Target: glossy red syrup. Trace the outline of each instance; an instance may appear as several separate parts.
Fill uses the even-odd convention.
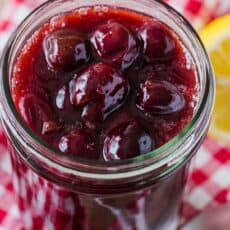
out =
[[[92,8],[86,8],[54,17],[39,28],[35,32],[25,43],[19,54],[12,79],[12,95],[17,109],[28,126],[39,136],[64,154],[69,154],[91,159],[102,159],[106,161],[131,158],[151,151],[163,145],[177,135],[189,122],[193,115],[196,103],[197,89],[196,75],[192,61],[188,53],[175,33],[162,23],[151,17],[123,9],[111,8],[99,12]]]

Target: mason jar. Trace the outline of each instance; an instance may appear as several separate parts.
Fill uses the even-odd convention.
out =
[[[50,230],[54,229],[99,230],[151,230],[155,229],[172,230],[176,229],[179,216],[178,212],[183,190],[190,161],[199,148],[207,132],[213,105],[214,91],[214,78],[209,59],[199,38],[188,22],[178,13],[166,4],[153,0],[55,0],[46,2],[34,11],[24,20],[11,37],[4,51],[1,62],[0,96],[1,104],[1,118],[3,126],[8,138],[8,143],[13,169],[13,179],[14,189],[17,196],[20,213],[25,229],[43,229]],[[74,158],[55,152],[43,141],[38,138],[24,123],[15,108],[11,95],[11,80],[14,66],[20,51],[26,39],[42,24],[50,18],[61,13],[67,12],[83,6],[94,6],[99,4],[105,6],[116,6],[149,15],[166,24],[175,32],[192,57],[196,71],[199,90],[198,102],[192,118],[188,125],[173,139],[161,147],[147,154],[130,159],[107,162],[96,161]]]

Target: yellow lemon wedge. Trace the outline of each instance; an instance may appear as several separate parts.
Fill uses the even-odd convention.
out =
[[[230,14],[216,19],[209,24],[199,32],[201,38],[208,52],[214,68],[216,79],[216,98],[213,115],[211,126],[209,131],[209,135],[219,140],[230,144]]]

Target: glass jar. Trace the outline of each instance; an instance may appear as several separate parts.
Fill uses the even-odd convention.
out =
[[[202,142],[209,126],[214,94],[214,78],[208,57],[197,35],[186,20],[166,4],[152,0],[56,0],[45,3],[28,16],[12,36],[5,49],[1,64],[1,88],[0,92],[2,123],[8,137],[13,169],[13,180],[15,192],[17,194],[19,207],[25,229],[46,229],[119,230],[131,230],[176,229],[178,217],[178,210],[189,164],[191,157],[196,153]],[[163,146],[147,154],[127,160],[108,162],[94,162],[89,160],[73,159],[55,152],[27,128],[15,110],[10,91],[10,83],[14,64],[24,42],[42,23],[52,16],[84,6],[94,6],[99,4],[105,6],[117,6],[129,9],[152,16],[166,24],[173,29],[188,50],[195,64],[200,93],[197,107],[190,123],[172,140]]]

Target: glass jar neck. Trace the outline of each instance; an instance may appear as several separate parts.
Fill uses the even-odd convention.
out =
[[[167,5],[156,1],[140,0],[142,1],[132,0],[125,1],[119,0],[114,1],[106,0],[99,1],[94,0],[86,1],[62,1],[58,0],[45,3],[28,17],[24,21],[12,36],[5,49],[1,63],[2,78],[1,79],[1,107],[3,125],[11,141],[14,145],[20,155],[30,167],[49,179],[62,184],[79,184],[82,180],[92,182],[96,185],[103,185],[114,186],[120,183],[124,184],[134,182],[141,181],[147,183],[155,178],[163,177],[169,174],[188,160],[199,146],[202,139],[208,128],[213,103],[214,91],[214,81],[212,69],[207,55],[197,35],[185,19]],[[198,82],[200,87],[199,100],[194,116],[189,124],[172,140],[163,146],[150,153],[132,159],[112,162],[107,163],[99,161],[95,162],[67,157],[55,152],[26,127],[16,110],[10,92],[10,81],[12,74],[13,68],[18,52],[26,39],[39,25],[53,16],[61,12],[69,11],[87,5],[99,5],[97,4],[110,5],[116,5],[150,15],[166,24],[175,31],[183,44],[190,53],[196,67]]]

